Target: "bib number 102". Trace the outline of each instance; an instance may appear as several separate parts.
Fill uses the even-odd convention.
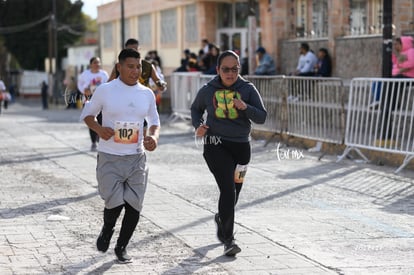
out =
[[[120,128],[119,130],[118,128],[118,134],[121,139],[128,139],[128,140],[132,137],[133,133],[133,129]]]
[[[128,144],[137,143],[138,141],[138,133],[139,125],[138,123],[130,122],[116,122],[115,125],[115,134],[114,141],[117,143]]]

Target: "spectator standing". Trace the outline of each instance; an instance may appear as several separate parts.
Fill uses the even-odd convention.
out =
[[[297,65],[296,70],[293,74],[293,75],[302,76],[314,76],[314,70],[316,63],[317,65],[318,60],[316,56],[310,49],[308,44],[306,43],[302,43],[300,47],[300,54]]]
[[[224,255],[233,256],[241,251],[240,247],[235,243],[234,232],[235,206],[238,200],[251,154],[250,141],[251,123],[264,124],[267,114],[259,93],[254,85],[239,75],[240,65],[239,56],[232,51],[224,51],[218,58],[216,67],[217,75],[199,90],[191,106],[191,112],[192,124],[196,130],[195,135],[203,139],[204,147],[203,156],[211,172],[215,178],[220,192],[218,206],[218,212],[214,218],[217,225],[217,237],[224,245]],[[207,118],[203,121],[203,115],[206,110]]]
[[[154,93],[148,88],[137,82],[141,72],[141,59],[138,51],[131,49],[123,49],[118,56],[117,70],[120,74],[118,78],[114,80],[99,86],[90,101],[85,104],[81,117],[89,128],[97,132],[101,140],[99,143],[96,172],[99,194],[105,202],[105,207],[103,211],[103,225],[99,236],[96,242],[97,249],[102,252],[106,252],[109,247],[111,238],[118,218],[124,208],[124,214],[121,227],[114,251],[119,263],[127,263],[132,261],[131,257],[127,253],[126,248],[138,223],[143,204],[147,183],[148,172],[144,148],[149,151],[156,150],[159,133],[160,122],[156,107]],[[144,138],[143,131],[144,118],[148,120],[149,129],[148,134]],[[95,116],[102,111],[103,117],[102,125],[96,122]]]
[[[245,49],[245,54],[243,58],[242,57],[241,66],[241,70],[240,74],[243,76],[244,75],[248,75],[249,73],[249,63],[248,48]]]
[[[202,60],[202,62],[204,66],[203,74],[215,74],[217,73],[216,69],[217,63],[217,59],[220,53],[220,50],[215,44],[211,43],[209,45],[209,51],[204,57]]]
[[[255,75],[275,75],[276,73],[276,68],[275,63],[273,59],[266,51],[264,47],[259,47],[256,51],[256,52],[258,59],[258,64],[255,70]]]
[[[41,92],[42,106],[43,110],[49,109],[48,108],[48,85],[44,79],[41,84]]]
[[[3,101],[6,99],[6,87],[3,81],[1,79],[0,82],[0,112],[1,114],[1,109]]]
[[[107,82],[109,78],[107,72],[101,69],[101,61],[99,57],[91,57],[89,64],[89,69],[84,71],[79,75],[77,85],[78,89],[82,94],[84,96],[85,100],[89,100],[92,96],[96,88],[103,83]],[[89,129],[90,136],[91,142],[91,151],[96,151],[97,148],[98,136],[92,129]],[[99,124],[103,123],[102,122],[102,115],[98,114],[96,118]]]
[[[200,71],[200,69],[197,55],[194,53],[190,53],[190,56],[188,64],[188,71],[191,72],[195,72]]]
[[[14,102],[16,95],[16,91],[15,86],[12,82],[12,85],[11,83],[9,87],[9,91],[11,98],[11,102]]]
[[[206,38],[205,38],[201,40],[201,45],[200,54],[202,50],[202,52],[201,56],[208,54],[209,50],[209,45],[210,43],[208,39]]]
[[[176,70],[175,68],[175,72],[187,72],[188,70],[188,64],[190,57],[191,52],[190,51],[189,49],[185,49],[183,53],[184,56],[183,57],[180,61],[180,65]]]
[[[414,78],[414,52],[413,43],[414,39],[410,36],[404,36],[395,39],[393,47],[392,60],[392,78]]]
[[[318,61],[315,67],[315,72],[316,70],[315,76],[324,77],[331,77],[332,73],[332,63],[331,58],[327,49],[325,48],[320,48],[318,52]]]
[[[414,78],[414,44],[413,46],[414,39],[410,36],[402,36],[396,38],[393,43],[392,62],[392,78],[397,79],[410,79]],[[384,129],[391,129],[392,121],[391,113],[398,108],[400,103],[397,99],[401,100],[401,94],[405,86],[401,83],[397,83],[395,84],[389,83],[388,87],[382,87],[386,89],[382,95],[381,93],[382,103],[381,109],[384,113]],[[390,130],[383,133],[383,138],[387,139],[391,138],[392,131]]]

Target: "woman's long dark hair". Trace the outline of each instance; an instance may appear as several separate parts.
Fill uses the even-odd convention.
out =
[[[222,52],[217,59],[217,66],[220,67],[222,61],[225,57],[230,56],[234,57],[237,61],[239,65],[240,64],[240,60],[238,55],[233,51],[229,50],[225,50],[227,51]]]

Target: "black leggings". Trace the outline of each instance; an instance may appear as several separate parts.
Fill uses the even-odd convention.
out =
[[[98,137],[99,138],[97,133],[91,129],[89,129],[89,132],[91,140],[92,143],[96,143],[98,141]],[[102,113],[100,112],[97,116],[96,118],[98,123],[101,125],[102,125]]]
[[[117,246],[122,247],[126,247],[129,242],[138,223],[140,215],[140,212],[136,210],[131,206],[125,202],[125,204],[111,209],[105,208],[104,211],[104,224],[105,228],[112,229],[115,225],[118,218],[123,208],[125,208],[125,211],[123,219],[121,228],[117,242]]]
[[[218,205],[219,214],[223,227],[223,231],[225,239],[230,239],[233,237],[235,205],[237,203],[242,186],[242,183],[234,183],[236,164],[245,165],[249,163],[251,154],[250,143],[246,142],[243,143],[220,140],[220,142],[213,144],[206,142],[204,146],[204,151],[203,155],[205,160],[217,183],[220,193]],[[208,137],[205,139],[208,141]]]

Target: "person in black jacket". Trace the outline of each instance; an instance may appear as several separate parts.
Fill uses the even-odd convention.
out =
[[[317,76],[324,77],[331,77],[332,75],[332,63],[331,58],[327,49],[325,48],[320,48],[318,52],[318,61],[316,65],[315,75]]]

